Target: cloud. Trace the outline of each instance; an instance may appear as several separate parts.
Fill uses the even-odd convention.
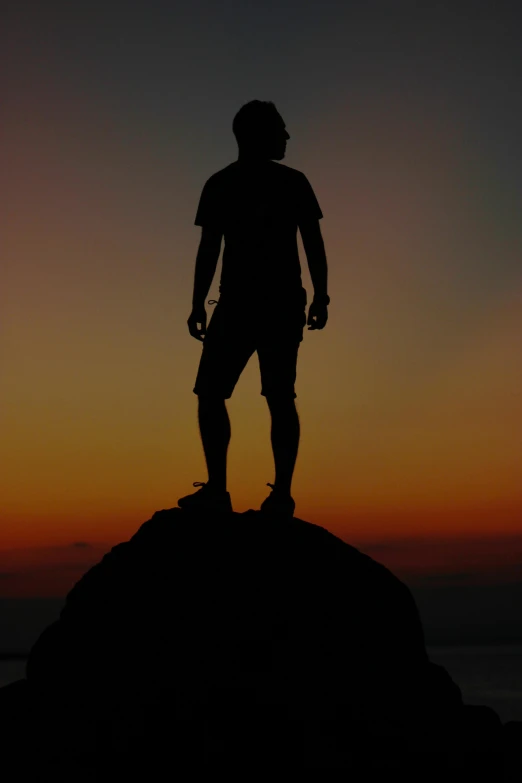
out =
[[[410,580],[411,586],[422,587],[446,587],[466,585],[475,586],[479,585],[483,583],[487,575],[480,571],[469,571],[465,572],[429,573],[420,573],[412,576]]]
[[[91,543],[84,541],[77,541],[62,545],[53,545],[46,547],[32,547],[0,551],[0,597],[65,596],[78,580],[110,550],[111,546],[105,543]]]
[[[403,549],[403,545],[399,544],[383,542],[377,542],[375,543],[363,543],[359,544],[355,547],[359,549],[368,555],[370,552],[375,554],[383,552],[397,551],[397,549]]]
[[[359,541],[351,544],[366,554],[373,554],[389,552],[396,552],[419,551],[427,547],[433,546],[433,539],[427,539],[410,537],[408,538],[401,538],[394,540],[385,539],[381,540]]]
[[[381,539],[361,541],[356,545],[359,550],[381,563],[409,585],[422,585],[436,587],[520,582],[522,575],[522,537],[518,535],[491,537],[412,537],[396,539]]]

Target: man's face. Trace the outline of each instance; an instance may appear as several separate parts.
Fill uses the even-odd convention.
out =
[[[290,137],[283,119],[279,114],[278,114],[263,127],[258,128],[255,135],[243,149],[246,157],[258,159],[280,160],[285,157],[287,141]]]
[[[268,155],[270,159],[276,160],[280,160],[285,157],[287,140],[291,137],[287,131],[285,123],[280,115],[278,115],[271,131],[267,136]]]

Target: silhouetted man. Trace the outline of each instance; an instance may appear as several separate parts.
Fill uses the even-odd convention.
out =
[[[285,123],[272,102],[254,100],[244,105],[235,116],[232,127],[239,147],[238,160],[208,178],[203,189],[194,223],[203,229],[196,262],[192,312],[188,320],[189,334],[204,343],[194,390],[199,399],[198,414],[200,431],[208,470],[208,482],[193,482],[201,489],[178,500],[181,508],[209,508],[231,511],[232,505],[226,486],[227,453],[230,437],[230,424],[225,402],[229,397],[254,350],[258,353],[262,386],[271,414],[271,437],[275,466],[275,484],[266,484],[273,489],[261,506],[261,510],[292,516],[296,505],[291,495],[291,484],[299,445],[300,425],[295,403],[295,387],[297,356],[305,324],[311,329],[323,329],[328,319],[327,264],[319,220],[323,216],[310,183],[302,172],[275,162],[284,158],[288,134]],[[208,327],[204,302],[212,282],[220,253],[223,235],[225,239],[219,300]],[[306,319],[307,294],[302,285],[297,240],[299,226],[314,288],[314,297]]]

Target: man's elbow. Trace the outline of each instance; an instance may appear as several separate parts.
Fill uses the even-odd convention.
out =
[[[312,237],[308,236],[303,237],[303,244],[307,259],[308,259],[309,263],[320,264],[324,263],[326,260],[326,255],[324,243],[322,237],[317,235]]]
[[[323,248],[324,246],[320,225],[318,220],[313,220],[299,225],[302,240],[306,251],[309,249],[312,251],[318,248]]]
[[[221,241],[217,242],[218,241],[201,240],[198,251],[198,259],[204,264],[210,266],[217,264],[221,250]]]
[[[200,243],[200,247],[206,250],[210,253],[216,252],[219,254],[221,247],[223,233],[221,229],[214,226],[204,226],[202,230]]]

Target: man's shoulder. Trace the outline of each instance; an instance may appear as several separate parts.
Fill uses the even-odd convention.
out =
[[[217,187],[229,178],[229,169],[232,167],[229,165],[217,171],[212,174],[205,180],[204,185],[205,189],[209,190]]]
[[[206,182],[217,183],[222,180],[226,179],[230,176],[234,174],[237,167],[234,162],[233,162],[211,174]]]
[[[277,170],[281,170],[282,174],[291,177],[301,177],[305,175],[299,170],[282,163],[274,162],[274,163],[277,168]]]
[[[262,177],[266,186],[274,188],[289,199],[299,198],[301,193],[307,188],[307,178],[301,171],[276,161],[270,161]],[[245,183],[245,172],[236,160],[210,175],[203,186],[207,195],[215,200],[227,199],[229,194],[233,194],[242,189]],[[253,181],[257,181],[254,176]]]
[[[238,161],[234,161],[215,172],[208,178],[207,182],[211,184],[217,184],[220,182],[234,177],[241,172],[241,168],[238,164]],[[303,172],[297,169],[275,161],[270,160],[268,170],[279,176],[291,179],[301,179],[305,176]]]

